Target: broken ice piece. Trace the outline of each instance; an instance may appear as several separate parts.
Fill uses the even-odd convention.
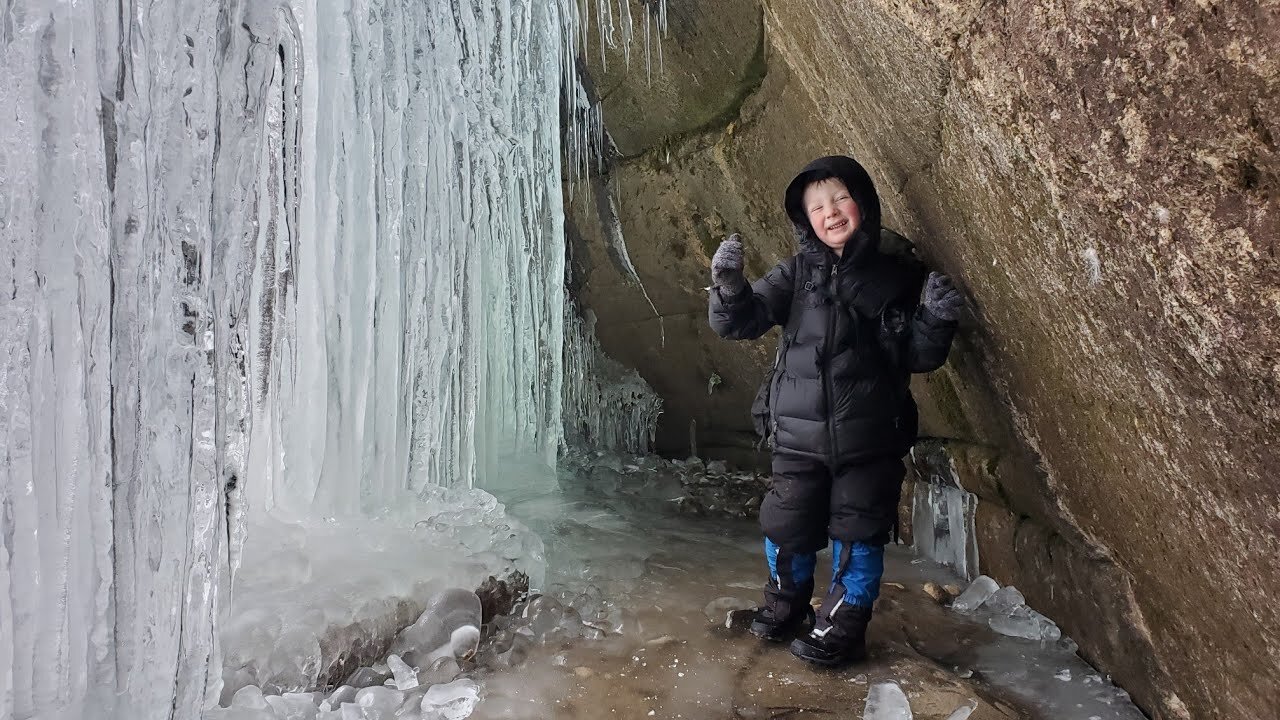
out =
[[[393,674],[396,688],[401,691],[411,690],[419,685],[419,681],[416,670],[405,663],[399,655],[391,654],[388,658],[388,665]]]
[[[1057,672],[1054,677],[1058,680],[1069,682],[1072,678],[1071,672],[1069,668],[1065,668]]]
[[[472,680],[462,678],[446,684],[432,686],[423,697],[420,709],[424,720],[462,720],[469,717],[479,700],[479,686]]]
[[[424,671],[420,671],[419,676],[420,683],[431,685],[447,683],[455,679],[461,671],[459,664],[455,658],[446,656],[437,659]]]
[[[1016,610],[1008,616],[999,616],[991,618],[988,623],[991,628],[1004,635],[1034,640],[1058,641],[1062,633],[1050,619],[1025,606]]]
[[[952,604],[952,609],[958,612],[967,613],[974,611],[985,602],[999,589],[999,585],[991,578],[980,574]]]
[[[376,686],[360,689],[356,695],[356,703],[359,707],[376,711],[372,713],[368,712],[363,713],[365,717],[378,717],[380,713],[392,713],[399,709],[404,699],[404,692],[387,687]]]
[[[909,702],[901,689],[896,683],[889,682],[872,685],[869,691],[864,710],[863,720],[912,720],[913,717]]]
[[[318,707],[309,694],[301,693],[287,693],[279,696],[266,696],[265,699],[274,717],[286,720],[296,720],[302,718],[314,718]]]
[[[249,685],[242,688],[235,693],[231,703],[231,707],[240,708],[263,709],[267,709],[269,706],[260,688],[254,685]]]
[[[324,702],[328,704],[330,710],[336,710],[340,708],[343,703],[355,702],[357,688],[347,685],[343,685],[334,690]]]
[[[993,593],[983,605],[992,611],[1002,614],[1007,614],[1026,604],[1024,595],[1013,586],[1006,586]]]

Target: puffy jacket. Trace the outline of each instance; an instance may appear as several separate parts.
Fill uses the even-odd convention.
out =
[[[881,251],[879,201],[869,175],[851,158],[829,157],[811,163],[790,183],[784,203],[796,229],[801,251],[778,265],[738,296],[726,297],[718,287],[711,290],[709,313],[710,326],[721,337],[744,340],[758,338],[775,325],[783,326],[777,366],[769,379],[770,410],[768,428],[774,451],[821,459],[834,465],[905,453],[917,438],[917,410],[909,389],[909,374],[938,369],[945,361],[957,325],[933,316],[917,302],[927,270],[911,256]],[[840,258],[814,236],[800,202],[806,184],[831,176],[842,180],[860,207],[862,222]]]

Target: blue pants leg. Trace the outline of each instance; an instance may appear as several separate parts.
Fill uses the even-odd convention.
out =
[[[884,545],[833,540],[833,547],[831,592],[835,593],[837,584],[842,586],[846,604],[870,608],[879,595],[880,583],[884,570]]]
[[[765,541],[765,553],[770,576],[781,588],[800,586],[813,580],[817,558],[816,553],[789,553],[781,549],[779,545],[766,536]]]

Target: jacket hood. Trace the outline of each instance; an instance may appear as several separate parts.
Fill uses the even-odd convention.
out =
[[[881,224],[880,202],[873,181],[865,169],[855,160],[846,156],[827,156],[812,161],[793,178],[784,193],[784,209],[794,225],[802,247],[806,250],[825,248],[815,235],[803,206],[803,192],[810,183],[831,178],[839,179],[847,187],[858,206],[862,219],[850,248],[852,259],[862,258],[875,249],[876,243],[873,239],[879,237]]]

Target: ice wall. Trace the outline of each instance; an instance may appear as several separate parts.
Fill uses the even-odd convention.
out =
[[[195,717],[218,681],[217,621],[242,550],[246,515],[268,509],[316,517],[376,510],[382,499],[432,484],[470,484],[493,459],[519,452],[551,463],[561,440],[563,288],[559,129],[561,85],[572,73],[577,3],[533,0],[446,3],[415,0],[190,0],[95,2],[10,0],[0,15],[0,431],[0,716],[25,718],[63,708],[72,717],[94,688],[124,691],[133,718]]]
[[[565,302],[564,343],[563,425],[566,442],[573,446],[589,450],[628,454],[647,454],[651,449],[662,405],[662,399],[634,369],[626,368],[605,354],[596,337],[594,329],[595,315],[589,310],[584,314],[579,313],[575,302]]]

